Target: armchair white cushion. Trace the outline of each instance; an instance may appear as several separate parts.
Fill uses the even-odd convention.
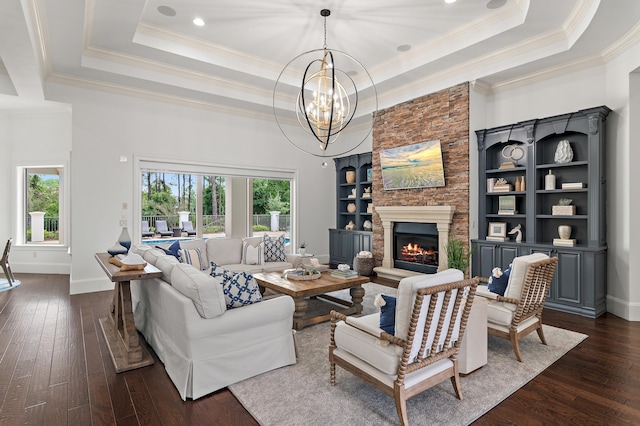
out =
[[[542,327],[542,311],[555,271],[558,259],[552,258],[540,252],[528,255],[516,257],[513,261],[510,275],[504,297],[488,291],[485,285],[478,286],[477,295],[488,298],[489,302],[487,309],[487,325],[489,334],[504,338],[509,339],[517,359],[522,362],[518,341],[523,337],[536,330],[542,343],[546,345]]]
[[[462,398],[456,357],[479,279],[465,280],[462,272],[451,269],[432,275],[421,275],[402,279],[399,284],[396,305],[396,336],[391,336],[379,328],[379,313],[357,318],[348,317],[332,311],[331,338],[329,353],[331,385],[335,384],[335,366],[339,365],[395,399],[398,416],[403,424],[408,424],[405,400],[449,378],[458,397]]]

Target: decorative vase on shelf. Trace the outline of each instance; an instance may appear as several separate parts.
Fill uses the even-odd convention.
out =
[[[120,235],[118,239],[118,243],[122,246],[125,247],[127,251],[130,249],[131,245],[131,239],[126,226],[124,227],[123,227]]]
[[[299,249],[299,253],[301,256],[305,256],[306,254],[306,247],[300,247]]]
[[[566,240],[570,238],[572,229],[571,226],[567,225],[561,225],[559,226],[558,227],[558,233],[560,238]]]
[[[573,158],[573,151],[568,140],[561,140],[559,142],[554,155],[554,162],[558,164],[565,164],[571,162]]]
[[[552,170],[549,170],[549,172],[545,177],[545,190],[555,190],[556,188],[556,179],[555,175],[552,174]]]
[[[347,211],[350,213],[354,213],[356,211],[356,207],[355,203],[349,203],[347,206]]]
[[[356,176],[355,171],[346,171],[345,177],[347,183],[354,183],[356,179]]]

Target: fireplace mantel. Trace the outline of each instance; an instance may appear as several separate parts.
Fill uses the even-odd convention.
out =
[[[383,238],[384,244],[382,266],[374,268],[378,276],[385,278],[396,279],[400,279],[404,277],[419,274],[414,272],[396,268],[393,267],[393,223],[398,222],[433,223],[437,224],[439,244],[439,271],[446,269],[448,262],[444,248],[449,239],[449,231],[455,210],[455,206],[376,206],[375,210],[382,222],[384,235]]]

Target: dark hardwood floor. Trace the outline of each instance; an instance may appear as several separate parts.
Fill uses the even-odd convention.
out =
[[[256,421],[249,415],[230,392],[225,389],[194,401],[182,401],[154,353],[156,363],[152,366],[118,374],[114,371],[98,320],[106,316],[112,292],[102,292],[69,296],[69,277],[64,275],[17,274],[23,285],[0,294],[0,425],[32,424],[63,425],[257,425]],[[589,338],[476,422],[482,424],[640,424],[640,323],[626,321],[608,314],[595,320],[548,310],[544,314],[544,323],[588,334]],[[383,284],[390,283],[374,279]]]

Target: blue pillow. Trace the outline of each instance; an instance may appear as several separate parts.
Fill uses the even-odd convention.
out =
[[[168,255],[172,255],[178,259],[179,261],[180,259],[179,250],[181,249],[179,241],[175,241],[168,249],[156,245],[156,248],[158,248],[162,250]]]
[[[253,276],[246,272],[235,273],[221,267],[214,262],[210,262],[212,267],[210,274],[212,277],[217,278],[223,288],[227,309],[231,309],[259,302],[263,299],[258,285]]]
[[[384,305],[380,306],[380,328],[389,334],[394,336],[395,326],[396,299],[396,298],[392,296],[388,296],[383,294],[380,294],[385,303]]]
[[[500,294],[498,295],[504,296],[505,291],[507,287],[511,270],[510,267],[503,271],[501,277],[496,277],[493,273],[490,277],[488,283],[488,290],[493,293]],[[493,269],[498,269],[497,267]]]

